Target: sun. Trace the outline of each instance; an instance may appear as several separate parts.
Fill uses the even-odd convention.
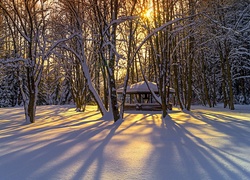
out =
[[[144,17],[148,19],[151,19],[153,15],[153,10],[151,7],[149,10],[148,8],[144,14]]]
[[[153,18],[153,8],[152,1],[150,1],[150,2],[146,7],[143,13],[143,17],[149,20]]]

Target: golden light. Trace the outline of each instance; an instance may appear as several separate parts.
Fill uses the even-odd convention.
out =
[[[143,17],[149,20],[153,18],[153,5],[151,0],[148,5],[146,7],[144,12],[143,13]]]
[[[148,19],[151,19],[153,15],[153,11],[151,7],[150,9],[146,9],[148,10],[144,13],[144,17]]]

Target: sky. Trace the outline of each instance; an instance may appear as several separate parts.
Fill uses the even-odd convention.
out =
[[[9,180],[46,180],[75,180],[86,179],[90,180],[143,179],[147,180],[184,179],[190,180],[211,179],[233,179],[250,179],[250,162],[249,158],[250,146],[250,106],[236,105],[236,111],[231,111],[220,106],[212,109],[200,106],[193,106],[191,112],[183,112],[176,108],[169,112],[169,117],[162,121],[161,112],[150,111],[152,112],[133,111],[125,113],[125,119],[114,124],[113,121],[103,120],[97,108],[93,106],[87,106],[86,113],[76,112],[74,106],[37,106],[37,121],[33,124],[27,124],[24,119],[23,108],[0,108],[0,179]]]

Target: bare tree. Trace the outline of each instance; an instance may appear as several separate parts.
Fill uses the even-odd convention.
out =
[[[5,19],[9,22],[9,28],[15,28],[17,31],[17,37],[13,36],[12,41],[14,42],[19,38],[21,43],[19,44],[20,48],[14,45],[15,56],[11,58],[7,59],[5,63],[14,62],[19,62],[22,69],[25,74],[19,75],[20,84],[20,88],[22,95],[25,113],[26,121],[34,124],[35,120],[36,105],[39,88],[39,84],[41,81],[42,73],[44,68],[44,64],[52,52],[52,50],[62,41],[58,41],[52,44],[48,29],[48,16],[50,13],[50,1],[45,1],[27,0],[25,1],[5,1],[0,3],[0,7],[5,15]]]

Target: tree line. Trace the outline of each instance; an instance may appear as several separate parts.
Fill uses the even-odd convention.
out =
[[[213,0],[207,1],[187,0],[71,0],[7,0],[0,2],[0,107],[17,106],[24,106],[26,121],[31,123],[35,122],[36,105],[64,104],[75,103],[77,111],[84,111],[87,103],[92,102],[96,104],[103,116],[111,116],[116,121],[123,118],[126,88],[124,88],[122,100],[119,104],[116,92],[118,87],[125,87],[130,84],[143,80],[156,82],[159,90],[159,96],[154,95],[162,107],[162,115],[164,119],[167,115],[167,106],[169,99],[169,87],[173,87],[175,91],[175,103],[182,109],[190,110],[192,104],[199,103],[213,107],[219,102],[233,110],[235,103],[249,104],[250,100],[250,8],[248,0]]]

